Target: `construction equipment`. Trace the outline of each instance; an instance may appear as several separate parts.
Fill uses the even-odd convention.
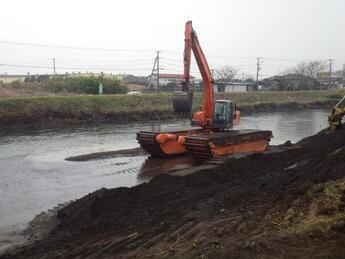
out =
[[[214,156],[220,156],[235,153],[261,152],[267,149],[270,140],[273,132],[265,130],[231,130],[232,127],[240,122],[240,113],[233,101],[229,100],[214,100],[213,79],[205,56],[201,48],[196,33],[193,29],[191,21],[187,21],[185,28],[184,71],[184,79],[182,83],[182,91],[174,93],[173,100],[173,105],[175,113],[191,113],[192,108],[193,94],[192,88],[190,84],[190,76],[191,54],[193,53],[203,80],[204,85],[202,106],[200,110],[194,113],[191,120],[191,125],[198,128],[190,130],[186,130],[163,132],[142,131],[137,134],[137,139],[143,149],[153,156],[167,156],[188,153],[195,157],[204,158],[208,158]]]
[[[341,127],[342,125],[342,119],[345,114],[345,95],[332,109],[332,111],[329,117],[328,118],[329,126],[331,130],[334,130]]]

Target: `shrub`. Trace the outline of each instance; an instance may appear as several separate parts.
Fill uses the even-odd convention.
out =
[[[34,84],[37,88],[51,92],[57,93],[62,91],[81,94],[98,94],[98,87],[100,83],[104,86],[103,93],[105,94],[109,94],[124,93],[128,91],[126,84],[125,84],[119,80],[115,79],[106,78],[101,76],[97,77],[92,76],[90,77],[76,77],[70,78],[61,76],[59,77],[55,77],[50,79],[46,77],[37,77],[34,79],[31,77],[30,79],[26,80],[25,85]]]

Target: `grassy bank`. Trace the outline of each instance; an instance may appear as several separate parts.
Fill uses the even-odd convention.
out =
[[[26,97],[0,98],[0,127],[31,125],[36,124],[36,125],[56,122],[63,123],[78,123],[83,121],[90,122],[122,122],[140,120],[148,120],[156,118],[169,118],[173,116],[171,100],[173,94],[165,93],[147,94],[140,96],[118,95],[90,96],[58,96],[36,97]],[[216,95],[218,99],[232,99],[238,104],[243,114],[261,111],[268,111],[281,110],[310,107],[318,107],[324,105],[330,105],[340,99],[345,93],[345,91],[311,91],[289,92],[259,92],[237,93],[224,93]],[[194,109],[200,106],[202,94],[197,93],[194,99]]]

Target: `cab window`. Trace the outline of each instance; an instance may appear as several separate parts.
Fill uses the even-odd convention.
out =
[[[228,112],[227,105],[228,107],[227,103],[223,102],[216,102],[215,104],[214,115],[214,119],[216,124],[223,124],[227,122],[227,116],[228,118],[227,110]]]

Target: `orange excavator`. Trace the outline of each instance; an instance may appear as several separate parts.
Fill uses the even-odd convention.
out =
[[[205,158],[221,156],[236,153],[261,152],[267,149],[270,140],[273,132],[265,130],[232,130],[233,126],[240,123],[240,113],[235,103],[230,100],[215,100],[212,75],[205,56],[199,43],[197,35],[192,26],[192,22],[188,21],[185,26],[184,72],[184,79],[182,83],[182,91],[175,92],[173,98],[173,104],[174,112],[181,114],[191,114],[193,98],[193,92],[190,83],[190,74],[191,56],[193,52],[196,61],[204,83],[202,105],[201,109],[193,114],[191,121],[191,125],[197,127],[194,129],[162,132],[148,131],[140,131],[137,135],[137,140],[143,149],[153,156],[163,157],[187,153],[198,158]]]

